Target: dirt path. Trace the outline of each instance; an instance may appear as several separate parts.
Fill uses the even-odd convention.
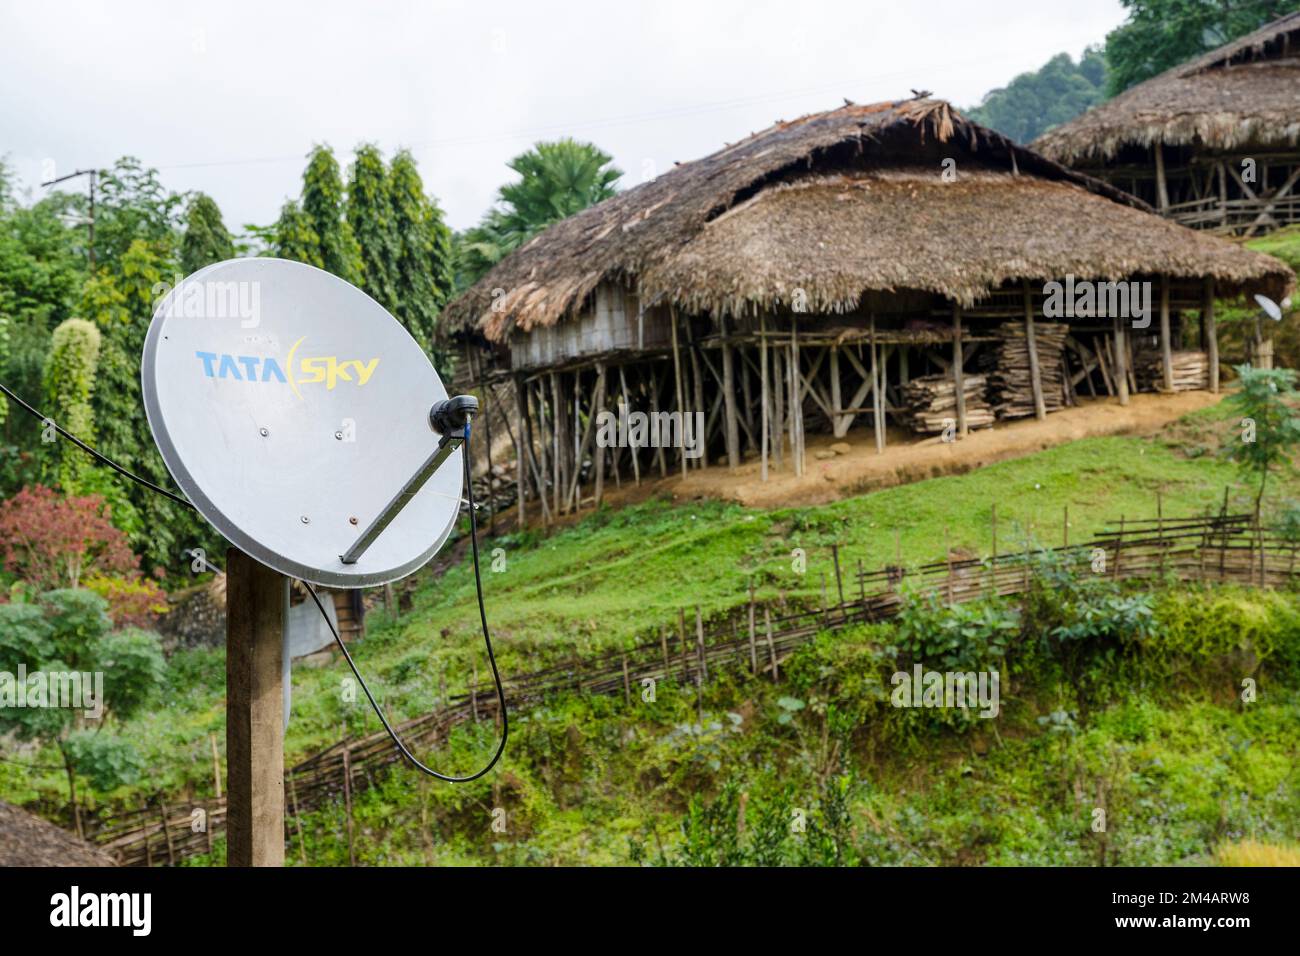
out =
[[[692,472],[683,480],[678,472],[636,488],[626,479],[620,488],[607,487],[607,501],[614,506],[631,503],[662,492],[681,500],[708,498],[732,500],[753,508],[817,504],[927,478],[960,473],[1083,438],[1116,435],[1151,435],[1184,415],[1217,403],[1223,396],[1199,391],[1171,395],[1135,394],[1126,408],[1108,399],[1081,399],[1082,405],[1050,414],[1046,420],[1023,419],[972,432],[966,439],[946,444],[937,439],[919,440],[907,431],[891,428],[884,454],[876,454],[871,428],[856,427],[842,440],[850,446],[846,453],[824,458],[835,441],[830,435],[819,434],[807,436],[807,469],[803,477],[795,478],[787,456],[783,469],[771,468],[768,482],[761,482],[758,456],[751,456],[734,472],[720,465]]]

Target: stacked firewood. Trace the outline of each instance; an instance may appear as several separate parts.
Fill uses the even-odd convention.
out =
[[[1209,365],[1207,353],[1200,351],[1172,351],[1173,391],[1203,390],[1209,388]],[[1144,391],[1162,391],[1164,387],[1162,355],[1158,350],[1143,350],[1135,356],[1134,363],[1140,388]]]
[[[997,331],[1001,341],[992,352],[986,353],[994,411],[999,419],[1024,417],[1036,415],[1025,325],[1022,321],[1010,321],[1002,324]],[[1061,323],[1034,323],[1035,339],[1044,405],[1047,412],[1059,410],[1065,403],[1064,377],[1066,373],[1063,351],[1069,327]]]
[[[951,375],[933,375],[913,379],[901,388],[904,405],[903,415],[906,424],[917,432],[938,433],[956,422],[956,387]],[[984,375],[971,374],[963,376],[963,390],[967,428],[988,427],[994,423],[994,416],[986,398],[987,380]]]

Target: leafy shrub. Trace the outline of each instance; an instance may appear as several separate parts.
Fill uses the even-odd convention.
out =
[[[132,579],[119,576],[94,575],[84,581],[84,587],[108,601],[110,616],[118,626],[146,627],[155,623],[160,616],[169,610],[165,592],[151,581],[143,577]]]
[[[951,606],[942,605],[935,594],[921,596],[912,595],[906,599],[897,618],[897,646],[903,657],[949,671],[994,670],[1006,657],[1020,631],[1020,612],[998,597],[990,597]]]

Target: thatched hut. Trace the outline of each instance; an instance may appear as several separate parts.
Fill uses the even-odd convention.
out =
[[[888,424],[957,437],[998,417],[1037,415],[1076,402],[1084,392],[1127,400],[1151,354],[1158,356],[1155,388],[1218,387],[1213,300],[1253,292],[1284,295],[1295,278],[1282,262],[1156,217],[1145,203],[1105,183],[1066,168],[966,119],[943,101],[921,98],[864,106],[854,105],[782,123],[620,194],[551,227],[506,258],[444,311],[444,330],[466,346],[471,379],[488,388],[512,381],[517,399],[517,484],[523,500],[538,500],[545,516],[581,505],[586,484],[597,501],[608,477],[704,466],[721,459],[734,468],[749,451],[763,466],[804,468],[804,429],[822,428],[840,437],[858,420],[867,420],[882,451]],[[636,434],[636,414],[671,425],[676,412],[676,436]],[[1190,341],[1189,311],[1202,316]],[[1141,292],[1149,295],[1144,319],[1138,307]]]
[[[1254,234],[1300,221],[1300,15],[1300,11],[1279,19],[1254,32],[1136,86],[1039,137],[1031,146],[1047,157],[1102,178],[1146,200],[1164,214],[1185,225],[1236,234]]]

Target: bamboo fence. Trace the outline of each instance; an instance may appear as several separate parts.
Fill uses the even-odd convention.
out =
[[[898,612],[908,593],[931,593],[952,605],[990,594],[1011,595],[1028,589],[1037,555],[1080,555],[1090,562],[1104,556],[1104,574],[1116,579],[1163,578],[1189,582],[1235,582],[1268,587],[1286,585],[1294,576],[1297,545],[1254,523],[1252,515],[1219,513],[1185,518],[1161,517],[1126,521],[1086,543],[998,554],[995,529],[993,554],[983,559],[946,559],[910,569],[896,563],[868,572],[843,573],[838,546],[831,547],[835,592],[822,577],[822,600],[816,608],[794,611],[756,602],[751,585],[749,602],[707,628],[699,609],[681,610],[675,625],[626,650],[612,650],[515,676],[504,683],[509,706],[519,711],[559,691],[621,696],[629,703],[644,679],[675,680],[699,693],[710,672],[725,668],[779,681],[782,660],[821,631],[889,618]],[[172,864],[212,850],[214,835],[225,828],[225,798],[168,802],[160,795],[150,804],[101,822],[91,838],[125,866]],[[302,851],[301,814],[342,800],[349,816],[354,792],[373,785],[381,774],[403,760],[383,730],[362,737],[343,739],[286,771],[286,842]],[[443,706],[395,726],[412,750],[438,747],[456,724],[497,719],[498,701],[492,684],[475,682]],[[1068,514],[1063,537],[1068,541]]]

